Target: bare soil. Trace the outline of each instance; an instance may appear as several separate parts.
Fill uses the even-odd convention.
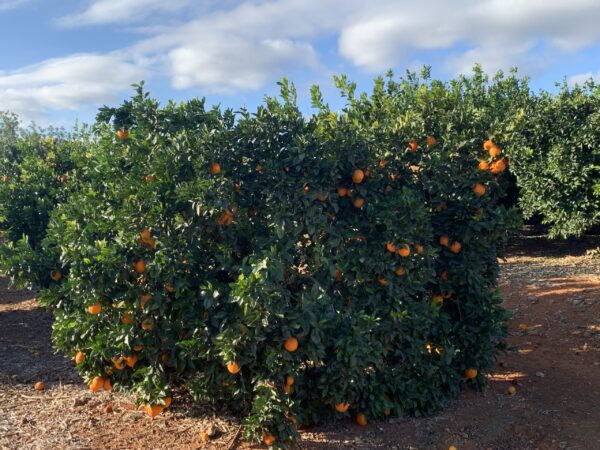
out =
[[[513,350],[499,356],[495,369],[488,375],[489,383],[484,393],[465,391],[441,412],[429,418],[393,418],[387,421],[372,422],[365,428],[348,421],[303,431],[299,449],[447,449],[451,444],[461,449],[600,449],[600,237],[589,237],[578,241],[552,242],[538,236],[522,237],[509,249],[508,256],[501,264],[500,286],[504,296],[504,306],[513,313],[508,341]],[[243,443],[236,435],[239,425],[236,420],[193,405],[184,397],[175,396],[173,407],[165,414],[153,420],[135,410],[134,399],[123,394],[91,394],[74,370],[72,361],[54,353],[50,344],[51,316],[37,305],[34,292],[10,290],[5,280],[0,280],[0,449],[73,449],[144,448],[195,449],[260,448]],[[38,392],[33,389],[34,381],[45,381],[46,390]],[[214,436],[202,443],[200,433],[212,429]],[[518,391],[512,396],[506,391],[512,385]]]

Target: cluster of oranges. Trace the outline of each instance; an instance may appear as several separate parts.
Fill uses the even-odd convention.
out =
[[[489,170],[494,175],[500,174],[506,170],[508,166],[508,157],[502,157],[502,150],[491,140],[486,140],[483,145],[484,150],[486,150],[490,158],[480,160],[478,167],[481,171],[485,171]]]

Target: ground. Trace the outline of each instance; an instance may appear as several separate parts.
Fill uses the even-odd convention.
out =
[[[447,449],[451,444],[460,449],[600,449],[600,237],[590,237],[578,241],[552,242],[538,236],[522,236],[509,248],[507,259],[501,262],[500,286],[504,296],[504,306],[513,312],[508,340],[512,350],[499,356],[497,365],[489,375],[489,385],[483,393],[465,391],[441,412],[429,418],[409,419],[403,418],[371,423],[365,429],[348,421],[302,431],[301,449]],[[72,361],[54,354],[50,344],[51,316],[39,307],[32,292],[9,290],[6,280],[0,280],[0,448],[18,449],[105,448],[129,448],[215,449],[254,448],[240,441],[236,419],[192,406],[183,398],[176,398],[169,412],[153,420],[135,410],[134,399],[120,394],[90,394],[74,370]],[[46,390],[37,393],[32,386],[39,379],[46,383]],[[203,443],[200,438],[202,431],[210,431],[211,439]],[[509,385],[517,389],[513,396],[507,392]]]

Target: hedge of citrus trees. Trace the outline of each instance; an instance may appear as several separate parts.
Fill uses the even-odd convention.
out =
[[[451,101],[451,91],[436,83],[422,84],[410,77],[400,82],[377,80],[372,95],[354,96],[355,87],[342,77],[336,81],[349,103],[342,112],[332,113],[315,87],[311,96],[318,113],[306,119],[297,108],[295,88],[283,80],[280,99],[268,98],[256,112],[207,109],[200,99],[161,107],[139,87],[136,96],[118,108],[102,108],[91,140],[78,139],[70,143],[72,167],[48,164],[25,171],[42,174],[55,205],[35,254],[42,263],[18,274],[43,287],[39,297],[55,314],[53,337],[56,347],[71,357],[92,390],[135,390],[149,415],[156,416],[171,404],[173,392],[184,387],[198,400],[220,404],[244,416],[246,438],[285,448],[297,438],[296,427],[351,417],[360,425],[390,415],[429,414],[466,386],[482,387],[497,350],[503,346],[506,312],[501,309],[496,282],[499,255],[516,216],[499,202],[507,188],[505,154],[488,133],[473,132],[455,123],[441,105]],[[11,173],[2,191],[5,202],[19,180],[33,190],[33,180]],[[60,191],[71,182],[74,187],[62,198]],[[12,219],[3,216],[3,227]]]

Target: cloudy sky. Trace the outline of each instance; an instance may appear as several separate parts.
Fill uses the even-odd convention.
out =
[[[600,76],[600,0],[589,0],[267,0],[0,0],[0,109],[18,112],[25,121],[34,120],[43,124],[70,125],[76,119],[91,122],[99,105],[117,103],[131,94],[131,84],[144,79],[153,94],[163,100],[206,96],[210,104],[255,107],[266,94],[276,93],[276,81],[285,74],[296,83],[306,109],[309,85],[319,83],[332,106],[340,105],[330,80],[334,74],[346,73],[365,90],[373,77],[391,67],[398,73],[432,64],[435,77],[446,78],[469,71],[475,61],[491,72],[517,65],[521,73],[531,77],[534,88],[553,89],[554,82],[566,78],[572,82]]]

